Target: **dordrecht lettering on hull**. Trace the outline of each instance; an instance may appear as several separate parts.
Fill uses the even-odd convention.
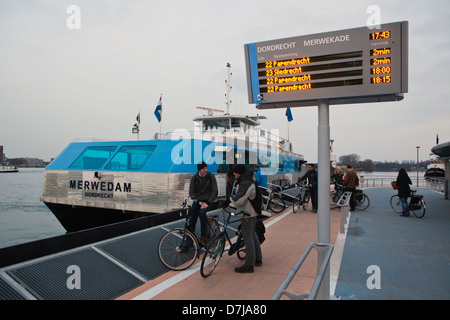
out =
[[[86,190],[101,191],[127,192],[131,192],[131,183],[118,183],[102,181],[103,182],[97,181],[92,181],[74,180],[70,180],[69,185],[70,189]]]

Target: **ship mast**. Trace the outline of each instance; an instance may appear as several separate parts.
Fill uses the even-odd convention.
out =
[[[230,79],[232,74],[231,71],[231,64],[229,63],[227,63],[228,73],[228,77],[226,81],[225,81],[227,85],[227,93],[225,94],[227,101],[226,99],[227,113],[225,114],[230,115],[230,105],[232,101],[230,99],[230,93],[232,88],[230,85]],[[231,118],[229,118],[229,128],[231,131]]]
[[[230,79],[232,74],[231,71],[231,64],[229,63],[227,63],[228,73],[228,79],[225,81],[227,85],[227,92],[225,95],[227,99],[226,103],[227,109],[227,115],[231,114],[229,113],[230,105],[232,101],[230,99],[230,93],[232,88],[230,85]]]

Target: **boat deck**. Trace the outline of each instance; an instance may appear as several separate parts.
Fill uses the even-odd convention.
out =
[[[269,300],[310,242],[317,241],[317,214],[301,210],[293,214],[289,208],[285,213],[276,215],[266,220],[266,241],[262,244],[263,266],[256,268],[253,274],[236,274],[233,269],[241,264],[236,255],[230,256],[225,253],[214,273],[209,278],[202,278],[199,271],[200,260],[189,269],[181,272],[169,271],[159,262],[156,249],[159,240],[166,230],[174,227],[176,223],[155,227],[29,261],[6,267],[0,269],[0,300],[28,299],[49,300],[103,299],[136,300]],[[364,212],[352,212],[346,235],[339,235],[340,210],[331,210],[331,241],[335,246],[331,260],[331,293],[342,299],[366,300],[381,299],[450,299],[449,251],[450,201],[445,201],[443,195],[427,189],[418,189],[425,196],[427,211],[423,219],[400,217],[390,209],[389,200],[394,191],[388,188],[366,189],[371,201],[370,207]],[[293,293],[309,292],[315,277],[317,258],[314,249],[288,288]],[[375,275],[381,289],[369,289],[367,283],[369,278],[373,280]],[[369,266],[379,266],[378,276],[368,271]]]

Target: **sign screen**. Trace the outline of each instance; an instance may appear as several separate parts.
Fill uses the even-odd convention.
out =
[[[398,22],[381,25],[380,29],[358,28],[249,44],[245,45],[249,101],[261,109],[268,108],[318,105],[318,100],[325,99],[331,104],[341,104],[401,100],[407,91],[407,50],[408,22]]]

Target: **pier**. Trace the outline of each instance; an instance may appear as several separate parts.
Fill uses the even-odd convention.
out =
[[[168,271],[159,261],[156,251],[157,243],[165,231],[160,225],[128,234],[0,268],[0,299],[7,300],[27,299],[32,300],[88,300],[92,299],[145,300],[269,300],[311,242],[317,241],[317,215],[308,210],[293,213],[289,207],[285,212],[266,219],[266,240],[262,245],[263,265],[250,274],[236,274],[233,269],[242,264],[235,255],[229,257],[226,251],[216,270],[207,278],[202,278],[199,272],[200,260],[190,268],[182,272]],[[449,253],[450,202],[445,200],[443,194],[427,189],[419,188],[419,193],[424,195],[427,206],[425,217],[421,219],[413,217],[400,217],[390,208],[389,197],[396,192],[389,188],[371,188],[365,190],[371,200],[368,210],[352,212],[344,233],[340,233],[340,209],[330,210],[330,238],[334,247],[330,262],[331,277],[330,292],[332,299],[351,300],[382,300],[450,299]],[[313,249],[287,289],[294,294],[309,293],[317,275],[317,255]],[[81,288],[67,288],[75,273],[70,266],[79,266]],[[281,295],[281,300],[290,299],[285,295]]]

